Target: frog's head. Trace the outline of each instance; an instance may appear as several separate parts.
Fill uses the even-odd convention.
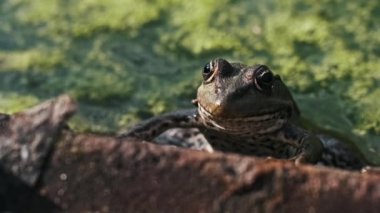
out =
[[[197,98],[198,106],[200,110],[205,112],[214,118],[225,119],[245,118],[254,117],[271,114],[282,111],[287,111],[289,117],[293,114],[299,114],[298,109],[288,89],[278,75],[274,75],[270,69],[264,65],[247,66],[239,63],[230,63],[223,59],[215,59],[205,65],[202,72],[203,78],[203,82],[198,89]]]

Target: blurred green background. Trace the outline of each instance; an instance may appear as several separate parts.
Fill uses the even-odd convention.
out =
[[[15,112],[62,93],[69,93],[79,101],[81,109],[70,125],[78,131],[113,132],[129,126],[142,119],[168,111],[191,106],[190,100],[195,97],[197,86],[201,83],[200,70],[211,58],[220,57],[249,64],[265,63],[280,75],[293,92],[304,116],[317,129],[323,129],[352,141],[372,162],[380,164],[380,0],[360,0],[353,1],[337,0],[256,0],[252,1],[224,0],[196,0],[192,1],[172,0],[79,0],[0,0],[0,112]]]

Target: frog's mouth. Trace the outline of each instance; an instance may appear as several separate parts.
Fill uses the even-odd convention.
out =
[[[258,135],[267,134],[275,131],[281,128],[285,124],[288,119],[288,110],[285,109],[277,111],[271,112],[267,112],[257,115],[253,115],[245,117],[239,117],[223,118],[215,116],[200,105],[198,105],[198,111],[201,118],[205,126],[213,129],[231,134]]]

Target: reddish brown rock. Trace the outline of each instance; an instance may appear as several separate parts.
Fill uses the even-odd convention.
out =
[[[63,95],[58,98],[47,101],[23,112],[17,113],[11,116],[2,113],[0,120],[0,163],[1,167],[22,179],[26,183],[33,186],[38,179],[46,158],[51,150],[58,134],[67,120],[75,112],[76,104],[68,95]]]
[[[67,132],[65,140],[61,142],[56,153],[53,158],[51,166],[45,175],[41,192],[58,205],[72,212],[89,211],[118,212],[335,212],[339,211],[350,212],[377,212],[380,207],[380,176],[373,174],[363,174],[356,172],[350,172],[306,165],[296,167],[292,162],[277,160],[265,160],[249,157],[243,157],[236,155],[219,153],[211,154],[205,152],[173,148],[138,142],[119,142],[113,137],[89,135],[75,135]]]
[[[54,205],[50,200],[40,196],[34,187],[46,164],[48,161],[48,157],[53,148],[61,129],[64,125],[66,120],[74,113],[76,107],[74,101],[69,97],[65,95],[43,103],[28,110],[12,115],[0,114],[0,212],[49,212],[57,210],[58,206]]]

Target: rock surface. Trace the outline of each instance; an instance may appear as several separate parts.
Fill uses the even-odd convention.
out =
[[[364,174],[306,165],[296,166],[291,162],[278,160],[265,160],[252,157],[243,157],[231,154],[213,153],[167,147],[133,141],[118,141],[113,137],[90,135],[76,135],[72,133],[66,133],[66,139],[60,143],[57,151],[52,160],[51,166],[44,176],[44,181],[41,192],[59,206],[74,212],[87,211],[120,212],[335,212],[339,211],[350,212],[377,212],[380,205],[380,176],[373,173]]]
[[[21,156],[20,139],[31,139],[42,142],[43,150],[30,145],[28,156],[36,156],[25,162],[22,157],[14,157],[2,162],[0,169],[0,211],[25,212],[52,212],[56,211],[79,212],[339,212],[377,212],[380,207],[380,175],[376,172],[359,173],[327,168],[320,166],[303,165],[297,166],[290,161],[278,160],[268,160],[223,153],[210,153],[202,151],[181,149],[174,147],[156,145],[132,140],[122,141],[111,135],[79,134],[66,129],[62,130],[63,122],[75,111],[75,104],[66,96],[62,96],[56,100],[45,103],[29,111],[5,118],[0,135],[0,140],[4,149],[16,156]],[[46,150],[55,148],[48,159]],[[36,173],[40,180],[35,186],[35,178]],[[32,165],[30,170],[25,165]],[[56,137],[60,132],[61,138]],[[2,155],[3,160],[8,156]]]
[[[73,100],[68,95],[63,95],[55,99],[47,101],[37,106],[23,112],[10,116],[2,113],[0,121],[0,165],[4,168],[22,179],[23,181],[31,186],[35,185],[39,177],[42,167],[46,161],[46,158],[52,150],[54,141],[59,134],[61,129],[67,120],[75,112],[76,106]]]

